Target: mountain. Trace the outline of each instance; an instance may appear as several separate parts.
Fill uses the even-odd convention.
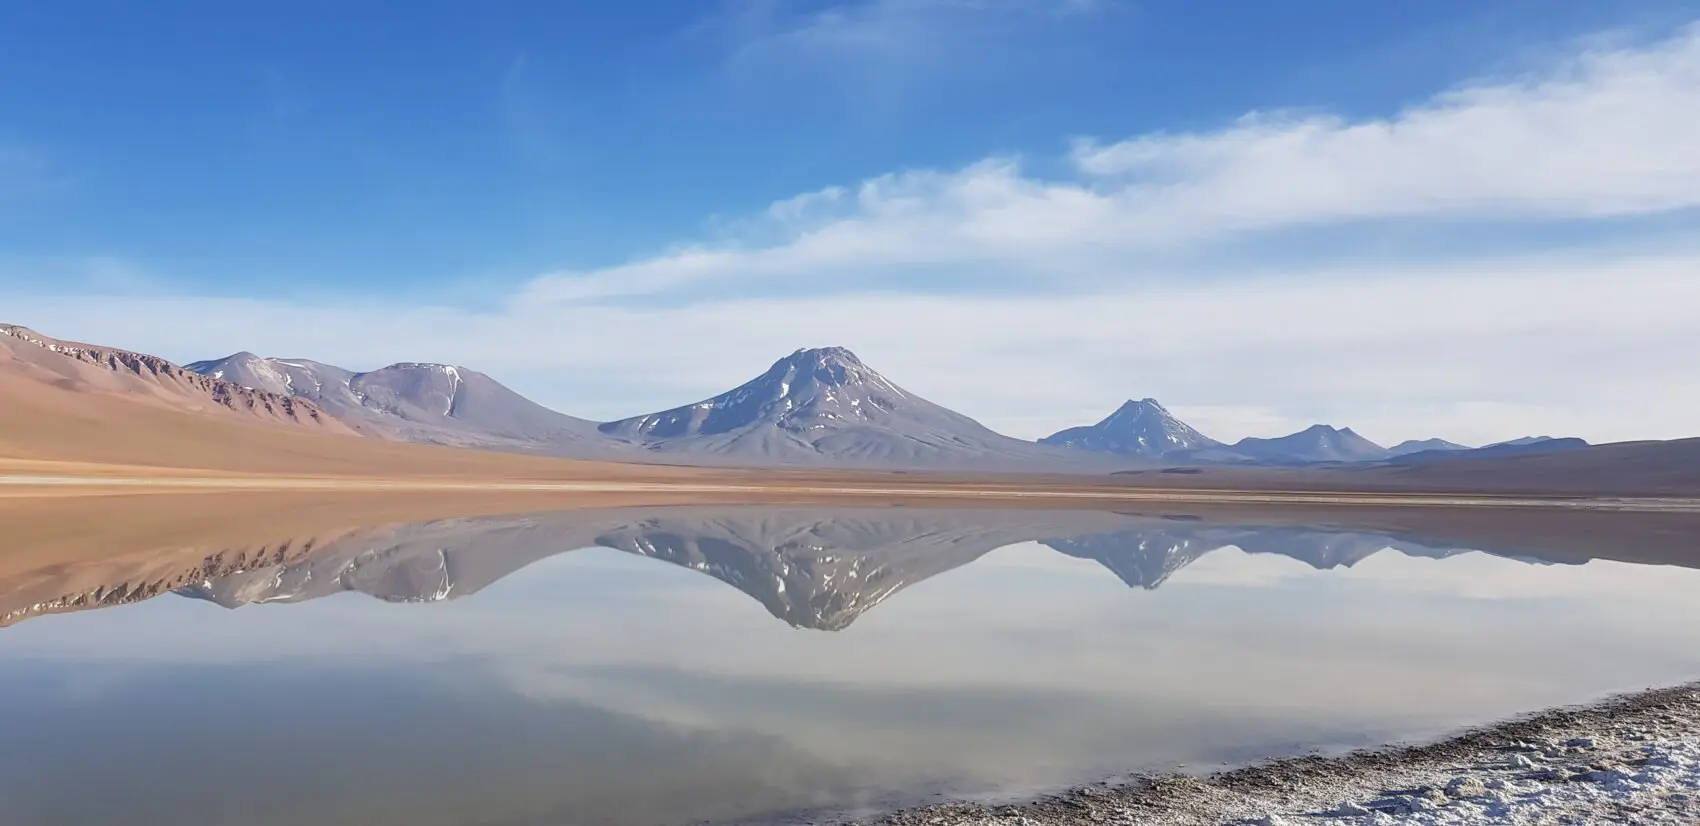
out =
[[[0,325],[0,370],[15,385],[2,394],[10,404],[25,406],[29,395],[44,403],[45,398],[68,393],[86,400],[102,397],[194,414],[233,423],[259,425],[326,434],[350,434],[350,430],[312,402],[200,375],[159,357],[103,346],[58,340],[16,325]]]
[[[197,373],[273,393],[309,399],[338,420],[362,434],[403,441],[486,448],[531,450],[561,455],[606,458],[617,456],[624,447],[598,433],[595,423],[558,413],[528,400],[483,373],[457,366],[403,362],[364,374],[310,360],[261,358],[243,351],[221,359],[193,363],[187,367]]]
[[[1473,449],[1468,446],[1437,438],[1422,440],[1408,440],[1388,449],[1388,453],[1395,457],[1425,452],[1440,451],[1465,451]]]
[[[950,469],[1097,469],[1102,460],[1080,452],[1038,445],[998,434],[968,417],[939,406],[895,385],[844,348],[802,349],[778,361],[764,374],[730,391],[689,406],[603,424],[600,429],[606,435],[643,445],[649,451],[681,459],[740,465],[786,465]]]
[[[1097,452],[1156,458],[1175,451],[1220,448],[1222,444],[1209,438],[1177,419],[1153,398],[1137,401],[1129,400],[1110,416],[1093,425],[1070,428],[1041,439],[1040,444]]]
[[[1359,435],[1349,428],[1337,429],[1330,426],[1318,424],[1298,433],[1278,438],[1246,438],[1232,445],[1229,450],[1258,462],[1273,464],[1341,463],[1383,460],[1389,456],[1388,450]]]
[[[1590,447],[1586,441],[1576,438],[1539,437],[1532,439],[1522,439],[1499,443],[1475,449],[1436,451],[1423,451],[1397,456],[1392,460],[1396,464],[1410,464],[1439,461],[1474,460],[1532,455],[1572,451]]]

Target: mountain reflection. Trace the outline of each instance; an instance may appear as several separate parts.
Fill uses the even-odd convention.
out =
[[[1215,526],[1186,526],[1163,526],[1065,538],[1038,539],[1041,543],[1065,555],[1099,562],[1131,587],[1154,590],[1179,571],[1209,553],[1230,546],[1250,554],[1270,554],[1292,558],[1320,570],[1352,566],[1377,553],[1389,550],[1411,556],[1441,559],[1471,550],[1433,547],[1381,534],[1333,532],[1304,528]]]
[[[1132,588],[1155,589],[1204,555],[1223,548],[1288,557],[1318,569],[1346,568],[1382,551],[1441,559],[1472,549],[1436,546],[1390,534],[1281,526],[1226,525],[1157,517],[1094,512],[1020,512],[973,510],[825,510],[764,508],[681,510],[570,512],[529,516],[448,520],[372,529],[329,542],[297,562],[222,573],[175,592],[235,609],[249,604],[302,602],[340,592],[356,592],[393,602],[430,602],[470,595],[534,562],[559,553],[597,546],[655,559],[711,575],[761,602],[772,615],[795,627],[834,631],[848,627],[860,616],[907,586],[968,564],[999,548],[1034,541],[1068,556],[1098,562]]]

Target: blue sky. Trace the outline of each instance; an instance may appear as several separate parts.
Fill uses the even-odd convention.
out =
[[[212,2],[10,4],[0,11],[0,282],[8,321],[189,360],[245,349],[365,367],[424,358],[472,365],[567,413],[609,418],[690,401],[744,379],[796,346],[847,344],[903,386],[1030,438],[1107,414],[1122,398],[1155,395],[1218,438],[1278,433],[1324,419],[1387,441],[1434,435],[1480,441],[1551,429],[1602,439],[1695,435],[1700,376],[1673,354],[1696,344],[1682,305],[1699,306],[1696,201],[1700,201],[1700,2],[1161,3],[1108,0],[731,0],[721,3],[415,3],[402,15],[368,4],[300,2],[262,9]]]

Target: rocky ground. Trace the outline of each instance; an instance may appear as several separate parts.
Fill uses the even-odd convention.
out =
[[[1160,826],[1219,826],[1227,824],[1366,826],[1376,824],[1700,824],[1700,683],[1612,699],[1592,706],[1554,710],[1470,732],[1437,743],[1370,750],[1337,757],[1304,756],[1202,777],[1175,775],[1082,787],[1020,805],[952,804],[906,811],[868,822],[865,826],[1062,826],[1116,824]]]

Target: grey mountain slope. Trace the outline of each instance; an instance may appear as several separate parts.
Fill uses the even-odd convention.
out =
[[[1274,464],[1295,464],[1378,461],[1388,457],[1388,450],[1359,435],[1349,428],[1339,429],[1319,424],[1298,433],[1276,438],[1245,438],[1231,446],[1230,451],[1249,457],[1255,461]]]
[[[1023,441],[998,434],[966,416],[941,407],[895,385],[842,347],[801,350],[775,363],[766,373],[728,392],[689,406],[603,424],[600,432],[621,440],[639,443],[653,453],[695,461],[730,464],[874,467],[926,469],[1046,470],[1099,470],[1108,468],[1102,457]]]
[[[1439,451],[1423,451],[1397,456],[1390,461],[1394,464],[1415,464],[1446,461],[1477,460],[1567,452],[1584,449],[1590,446],[1586,441],[1575,438],[1543,438],[1531,440],[1517,440],[1474,449]]]
[[[1148,398],[1138,401],[1129,400],[1108,417],[1093,425],[1066,429],[1040,440],[1041,444],[1114,454],[1155,458],[1178,451],[1218,448],[1223,446],[1179,420],[1154,399]]]
[[[348,426],[368,435],[405,441],[488,448],[531,450],[563,455],[598,458],[622,455],[624,446],[599,434],[595,423],[558,413],[528,400],[480,372],[450,365],[400,363],[364,374],[306,359],[270,359],[243,352],[221,359],[188,365],[195,372],[270,392],[307,398]]]
[[[1438,438],[1432,438],[1424,440],[1409,440],[1398,444],[1388,449],[1388,455],[1395,457],[1423,452],[1438,451],[1463,451],[1472,450],[1469,446]]]

